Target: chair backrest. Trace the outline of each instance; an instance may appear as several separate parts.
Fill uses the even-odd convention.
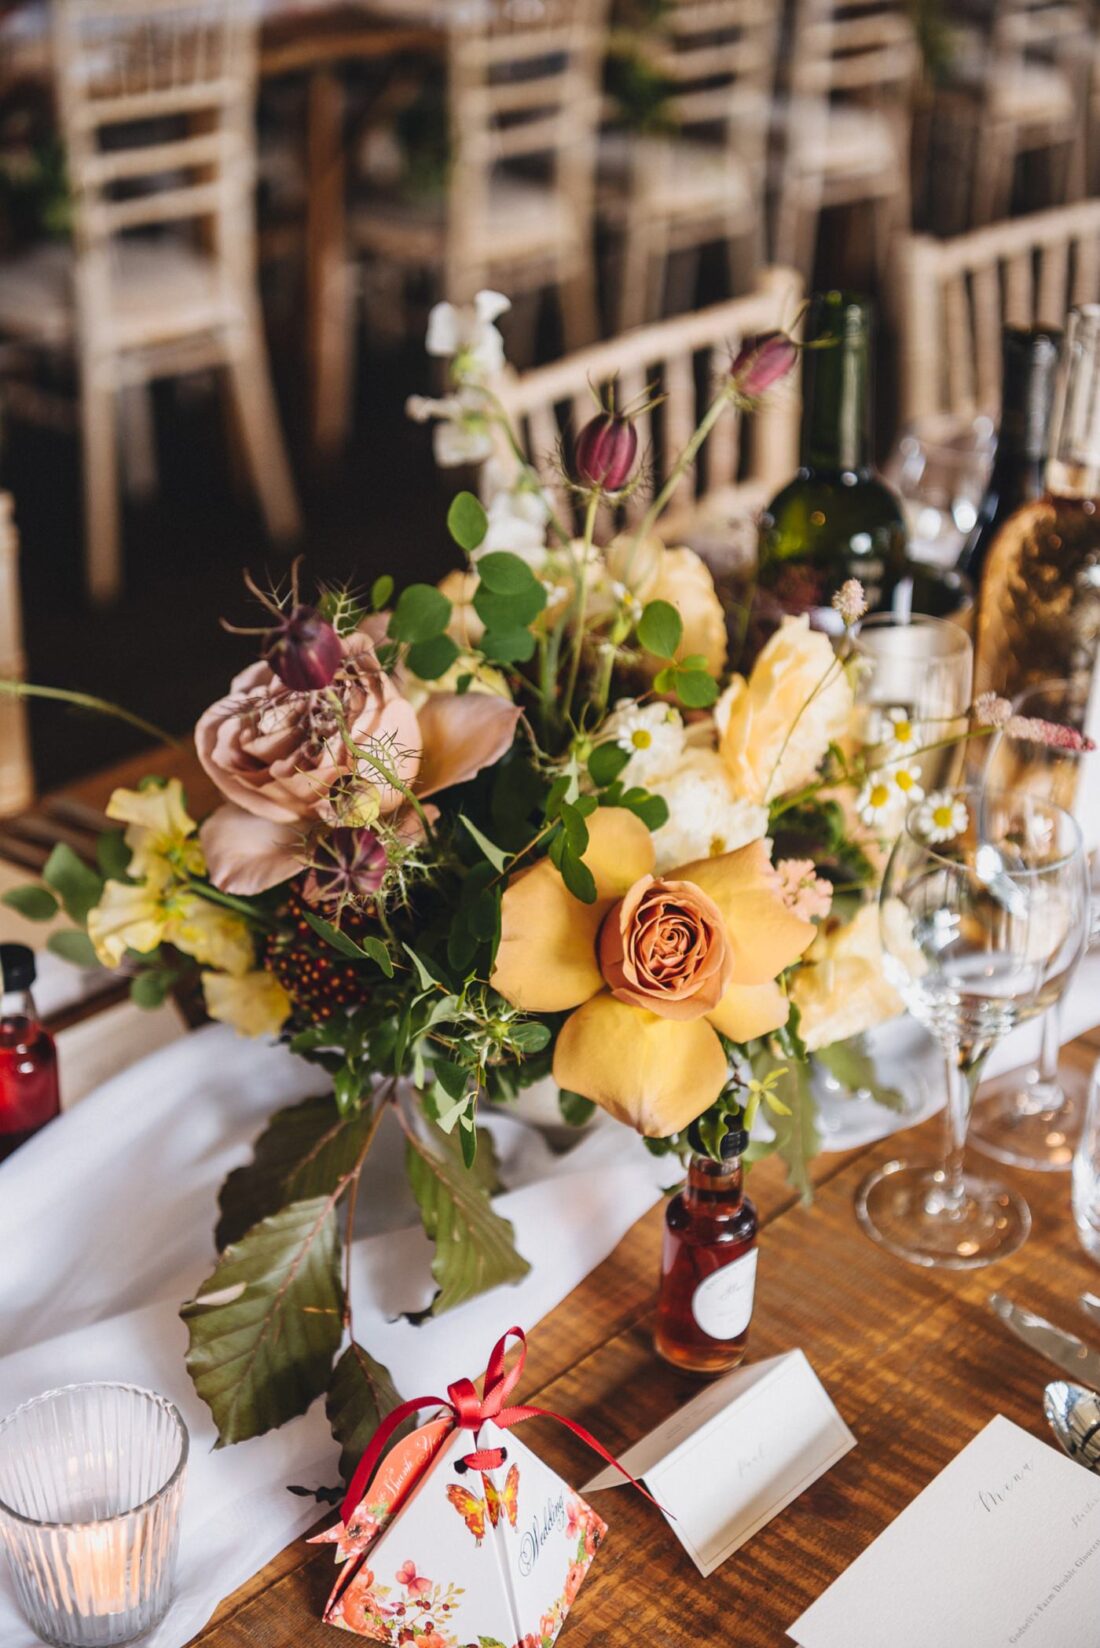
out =
[[[908,92],[919,70],[919,53],[908,9],[902,0],[797,0],[792,30],[791,89],[798,96],[880,101]]]
[[[255,159],[254,114],[256,30],[253,0],[52,0],[56,86],[74,196],[78,245],[96,246],[117,233],[177,221],[212,218],[231,232],[248,232]]]
[[[26,670],[22,644],[21,603],[18,563],[18,538],[14,524],[12,500],[9,495],[0,492],[0,678],[22,679]],[[0,817],[24,811],[34,799],[34,785],[25,701],[0,693]]]
[[[493,169],[503,162],[545,162],[558,192],[570,203],[578,221],[590,221],[601,100],[600,75],[609,0],[541,0],[537,7],[520,0],[495,0],[491,5],[459,6],[448,32],[448,71],[453,160],[449,211],[451,232],[469,245],[484,244]]]
[[[776,268],[761,271],[754,293],[701,311],[644,327],[500,383],[499,397],[561,521],[579,521],[578,501],[562,485],[558,468],[561,453],[568,455],[573,437],[594,413],[593,393],[615,381],[617,404],[625,405],[649,388],[664,401],[636,421],[649,483],[628,498],[622,510],[626,525],[638,521],[685,446],[742,341],[758,333],[795,325],[801,294],[801,279],[794,271]],[[790,476],[797,464],[799,412],[797,395],[783,385],[752,418],[748,443],[742,443],[741,417],[733,411],[720,420],[662,523],[663,529],[682,526],[720,495],[725,502],[740,488],[748,495],[769,494]]]
[[[901,318],[902,414],[905,422],[945,415],[966,420],[981,412],[996,413],[1001,395],[1001,329],[1005,324],[1062,326],[1071,305],[1100,300],[1100,201],[1092,200],[1003,222],[944,241],[908,236],[897,243],[897,268],[900,287],[896,308]]]
[[[702,127],[719,129],[744,152],[746,137],[758,137],[761,150],[766,139],[767,116],[775,75],[781,8],[772,0],[673,0],[648,44],[653,63],[670,84],[669,111],[679,128],[688,131]]]

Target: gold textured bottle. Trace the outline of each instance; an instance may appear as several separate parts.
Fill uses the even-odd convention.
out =
[[[1027,688],[1053,678],[1073,678],[1087,695],[1100,641],[1100,305],[1089,305],[1073,310],[1068,327],[1061,390],[1055,418],[1044,496],[1016,511],[1003,524],[989,551],[980,593],[976,643],[976,692],[995,691],[1012,699]]]

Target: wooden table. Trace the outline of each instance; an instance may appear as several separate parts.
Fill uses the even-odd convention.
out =
[[[940,1122],[935,1120],[876,1146],[816,1160],[816,1201],[804,1207],[785,1186],[779,1164],[765,1161],[752,1171],[749,1188],[761,1214],[761,1259],[749,1354],[756,1359],[801,1346],[857,1437],[858,1446],[704,1582],[655,1509],[626,1487],[596,1497],[611,1529],[562,1633],[566,1648],[625,1648],[636,1641],[657,1648],[779,1648],[791,1623],[995,1413],[1003,1413],[1039,1437],[1048,1438],[1039,1399],[1055,1369],[1012,1339],[985,1307],[995,1289],[1088,1336],[1075,1296],[1100,1279],[1078,1245],[1069,1213],[1069,1175],[1001,1171],[1027,1195],[1035,1222],[1030,1239],[1018,1254],[980,1272],[921,1271],[889,1256],[861,1235],[851,1210],[856,1187],[869,1168],[897,1156],[937,1151]],[[609,1258],[533,1330],[526,1377],[517,1397],[569,1414],[621,1452],[695,1392],[697,1384],[660,1363],[652,1352],[653,1305],[663,1212],[658,1206],[636,1224]],[[339,1639],[318,1618],[332,1578],[331,1555],[299,1540],[224,1602],[192,1648],[331,1648]],[[133,783],[142,771],[179,772],[200,811],[213,799],[193,757],[161,752],[74,785],[66,794],[89,806],[102,806],[116,783]],[[562,1427],[535,1421],[525,1440],[573,1484],[583,1486],[599,1465]],[[1065,1056],[1083,1070],[1100,1056],[1099,1030],[1074,1043]],[[499,1294],[501,1327],[512,1321],[508,1291]],[[428,1382],[472,1369],[424,1369]],[[886,1648],[883,1643],[853,1643],[852,1648]],[[942,1641],[928,1648],[970,1648]]]

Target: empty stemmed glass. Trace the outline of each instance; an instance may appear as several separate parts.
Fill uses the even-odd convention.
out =
[[[999,1160],[1032,1169],[1069,1170],[1083,1121],[1086,1086],[1084,1074],[1060,1065],[1062,1006],[1061,996],[1043,1017],[1039,1064],[984,1085],[975,1102],[969,1138],[977,1148]],[[1086,751],[1026,736],[1026,720],[1043,720],[1083,732],[1088,688],[1073,680],[1053,680],[1025,692],[1013,705],[1018,720],[997,734],[989,750],[983,782],[994,789],[1024,791],[1058,805],[1081,819],[1086,764],[1100,758]]]
[[[923,1265],[974,1269],[1013,1251],[1027,1238],[1031,1217],[1025,1202],[1011,1188],[964,1172],[963,1156],[974,1091],[991,1047],[1018,1024],[1046,1010],[1063,993],[1083,950],[1087,929],[1087,873],[1079,828],[1067,811],[1025,793],[960,789],[935,792],[911,808],[887,866],[879,900],[885,971],[913,1016],[931,1032],[944,1050],[947,1076],[946,1147],[942,1164],[891,1162],[871,1175],[857,1192],[856,1214],[867,1233],[897,1255]]]

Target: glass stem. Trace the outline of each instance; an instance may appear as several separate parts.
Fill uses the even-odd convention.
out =
[[[1058,1069],[1061,1049],[1062,1003],[1060,998],[1044,1014],[1041,1021],[1042,1041],[1037,1076],[1028,1086],[1028,1110],[1032,1112],[1058,1112],[1067,1101],[1059,1080]]]
[[[947,1103],[945,1109],[945,1142],[941,1204],[947,1214],[961,1212],[965,1200],[963,1165],[965,1147],[973,1101],[985,1059],[985,1052],[975,1058],[956,1048],[946,1052]]]

